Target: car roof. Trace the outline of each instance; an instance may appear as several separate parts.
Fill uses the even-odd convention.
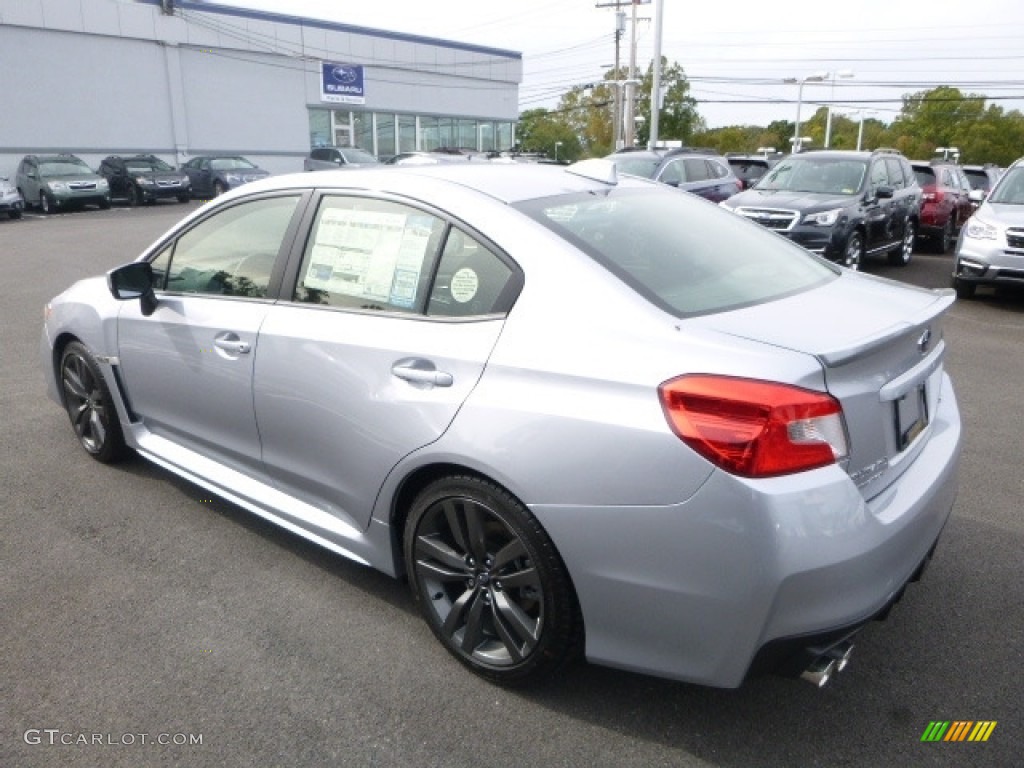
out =
[[[407,191],[417,195],[426,181],[435,185],[446,185],[473,190],[508,204],[534,199],[581,192],[604,192],[614,187],[660,189],[662,185],[622,174],[614,185],[581,174],[581,170],[574,166],[559,166],[542,164],[482,163],[443,163],[431,165],[401,165],[376,168],[319,171],[312,181],[308,172],[272,177],[246,186],[253,190],[304,188],[314,182],[316,187],[365,188],[400,194]]]

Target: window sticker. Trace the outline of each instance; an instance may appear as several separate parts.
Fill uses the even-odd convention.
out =
[[[453,299],[457,302],[462,303],[466,303],[472,300],[475,296],[479,287],[479,282],[477,274],[472,268],[464,267],[455,272],[451,279],[450,290]]]
[[[325,208],[318,225],[309,263],[304,280],[304,287],[405,307],[414,305],[432,226],[430,217],[405,213]]]

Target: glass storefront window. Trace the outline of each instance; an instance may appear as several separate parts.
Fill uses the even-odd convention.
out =
[[[479,125],[479,149],[483,151],[490,151],[495,149],[495,137],[494,124],[489,122],[481,122]]]
[[[438,123],[438,118],[434,117],[420,117],[420,128],[421,132],[420,141],[420,149],[424,151],[430,151],[440,146]]]
[[[514,144],[513,135],[513,124],[508,122],[498,123],[498,140],[496,150],[503,151],[511,150]]]
[[[309,115],[310,135],[310,146],[314,147],[331,145],[331,128],[330,113],[325,110],[311,110]]]
[[[398,152],[416,151],[416,117],[411,115],[401,115],[398,117],[399,123],[399,143]]]
[[[464,148],[478,149],[477,126],[477,122],[473,120],[458,120],[458,127],[459,133],[457,146]]]
[[[375,154],[382,160],[386,159],[396,154],[396,146],[395,131],[396,123],[394,114],[384,113],[375,113],[376,131],[376,149]]]
[[[374,153],[374,149],[372,119],[372,113],[355,112],[352,116],[353,130],[353,141],[354,145],[370,153]]]

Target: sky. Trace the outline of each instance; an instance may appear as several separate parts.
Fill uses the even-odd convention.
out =
[[[982,94],[1007,111],[1024,109],[1024,0],[860,0],[856,3],[766,3],[761,0],[731,0],[727,3],[664,0],[662,55],[683,67],[699,112],[709,128],[795,119],[798,95],[802,100],[802,119],[830,101],[837,113],[891,122],[900,112],[902,96],[948,84],[966,93]],[[599,80],[614,61],[615,7],[600,7],[614,0],[433,0],[376,0],[356,3],[351,0],[215,0],[220,4],[284,13],[522,52],[524,76],[519,90],[520,110],[557,107],[558,96],[573,86]],[[655,5],[649,3],[637,5],[637,67],[645,69],[653,58]],[[620,61],[628,66],[632,28],[632,9],[627,5]],[[786,84],[783,80],[829,73],[824,83]]]

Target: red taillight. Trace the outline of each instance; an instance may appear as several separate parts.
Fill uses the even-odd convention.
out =
[[[847,447],[840,403],[827,394],[778,383],[712,375],[687,375],[667,381],[659,387],[659,394],[668,422],[676,434],[691,447],[714,464],[732,473],[749,477],[765,477],[792,473],[829,465],[846,456]]]
[[[937,187],[929,185],[923,188],[923,200],[931,202],[941,203],[944,198],[944,193]]]

